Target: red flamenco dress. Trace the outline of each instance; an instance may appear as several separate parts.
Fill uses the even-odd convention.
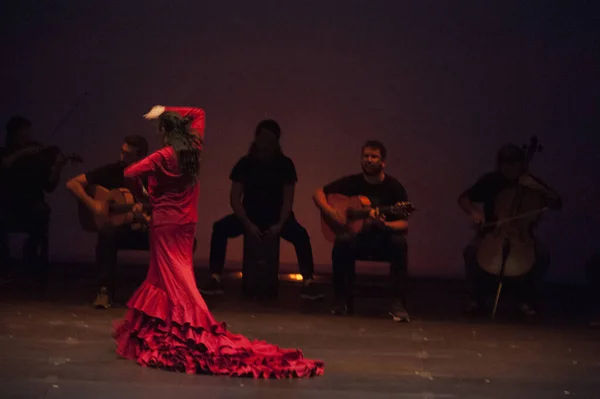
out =
[[[225,375],[261,378],[303,378],[323,375],[324,365],[322,361],[305,359],[301,351],[296,349],[282,349],[275,345],[256,340],[252,341],[241,335],[228,332],[225,323],[219,323],[214,319],[197,288],[193,268],[193,245],[197,218],[198,184],[190,186],[178,172],[177,160],[173,147],[165,147],[126,169],[125,178],[136,183],[135,188],[139,188],[139,179],[143,176],[148,176],[148,192],[153,210],[150,232],[150,264],[146,279],[127,303],[129,309],[124,319],[118,322],[113,333],[117,346],[117,354],[125,358],[137,361],[139,365],[189,373]],[[202,139],[204,130],[204,111],[200,109],[167,107],[166,111],[173,111],[192,119],[191,129]]]

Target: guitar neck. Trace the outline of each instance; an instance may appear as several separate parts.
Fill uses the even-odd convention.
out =
[[[372,209],[368,208],[363,209],[352,209],[348,210],[348,216],[353,219],[358,219],[370,217],[369,216]],[[399,214],[403,213],[404,209],[403,207],[395,206],[386,206],[382,207],[378,207],[376,208],[380,214],[388,215]]]

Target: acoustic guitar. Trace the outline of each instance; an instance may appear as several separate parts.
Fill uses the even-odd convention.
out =
[[[81,202],[79,202],[78,212],[80,225],[85,231],[92,232],[97,232],[102,229],[108,227],[117,227],[125,225],[131,225],[133,229],[141,228],[143,225],[136,220],[132,211],[133,206],[137,203],[132,193],[128,189],[124,188],[109,190],[101,186],[93,185],[86,190],[91,197],[104,204],[104,211],[101,215],[96,215],[92,212]],[[150,206],[144,203],[143,210],[145,213],[150,211]]]
[[[321,223],[322,233],[325,239],[330,242],[334,242],[337,236],[346,233],[359,233],[363,228],[367,219],[380,215],[391,216],[399,215],[403,217],[407,217],[416,210],[411,202],[399,202],[391,206],[373,207],[369,199],[363,196],[354,196],[350,197],[339,194],[331,194],[327,196],[327,202],[338,212],[346,215],[347,219],[347,223],[343,226],[326,216],[322,214]]]

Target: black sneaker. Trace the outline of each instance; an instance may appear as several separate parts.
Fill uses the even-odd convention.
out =
[[[13,279],[10,275],[6,274],[2,274],[1,276],[0,274],[0,286],[2,286],[10,283],[14,280]]]
[[[480,302],[476,300],[472,300],[468,305],[463,308],[463,312],[465,316],[470,317],[480,317],[485,316],[488,311],[488,309]]]
[[[410,318],[408,313],[405,308],[402,302],[396,300],[393,304],[389,314],[393,319],[396,322],[410,322]]]
[[[519,308],[519,311],[520,309],[522,315],[526,317],[535,317],[537,313],[536,312],[535,308],[530,304],[526,303],[522,303]]]
[[[312,300],[316,300],[320,299],[324,297],[324,295],[319,289],[314,282],[310,282],[308,283],[304,283],[301,290],[301,296],[303,299]]]
[[[213,277],[211,277],[208,283],[199,289],[202,294],[209,295],[219,295],[224,293],[223,287],[222,283]]]

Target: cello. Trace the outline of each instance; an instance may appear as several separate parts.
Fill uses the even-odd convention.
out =
[[[484,234],[479,243],[477,253],[477,261],[480,267],[489,274],[497,277],[499,282],[492,315],[494,319],[504,278],[524,276],[531,271],[534,265],[536,254],[533,230],[540,218],[542,212],[546,210],[545,204],[540,194],[520,184],[516,184],[502,190],[496,198],[494,206],[494,221],[485,223],[481,226]],[[527,173],[529,165],[535,154],[543,149],[534,135],[529,144],[522,147],[525,152],[525,163],[523,173]]]

